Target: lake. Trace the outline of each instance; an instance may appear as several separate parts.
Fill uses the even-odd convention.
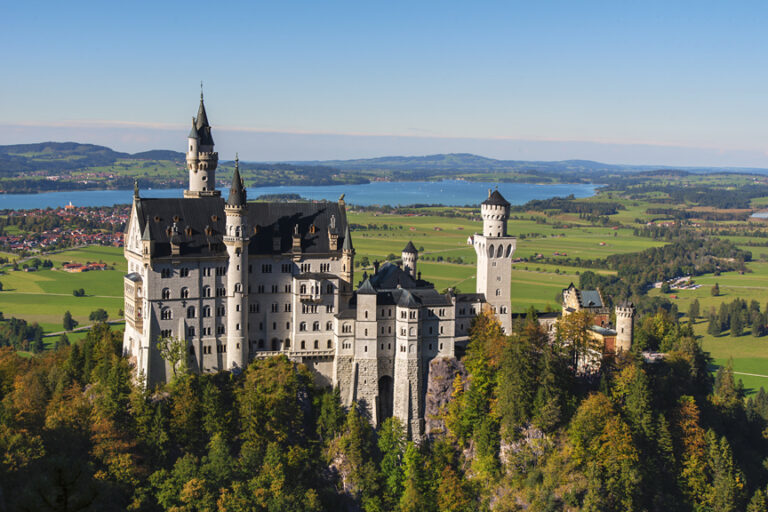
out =
[[[460,206],[480,203],[487,197],[489,188],[497,188],[511,204],[523,204],[529,200],[571,195],[578,197],[588,197],[593,195],[600,184],[556,184],[494,183],[450,180],[437,182],[372,182],[367,184],[322,186],[280,186],[247,188],[248,196],[252,200],[261,195],[294,193],[308,199],[336,201],[342,193],[347,203],[361,205],[381,205],[442,204],[448,206]],[[53,208],[65,206],[71,202],[75,206],[108,206],[131,203],[133,190],[108,190],[104,191],[69,191],[32,194],[0,194],[0,209],[14,209]],[[141,197],[182,197],[183,189],[140,190]],[[224,198],[228,193],[228,188],[221,191]]]

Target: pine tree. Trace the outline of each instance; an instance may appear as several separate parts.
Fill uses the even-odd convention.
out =
[[[754,494],[747,507],[746,512],[765,512],[768,508],[768,501],[766,498],[766,494],[759,488]]]
[[[691,323],[695,323],[698,318],[700,314],[700,305],[698,299],[694,299],[690,305],[689,312],[688,316]]]
[[[70,311],[66,311],[63,318],[63,326],[64,330],[69,331],[73,330],[76,327],[77,323],[72,317]]]
[[[713,297],[716,297],[720,295],[720,291],[719,286],[716,282],[715,285],[711,288],[710,292]]]
[[[378,448],[382,455],[380,466],[385,486],[384,504],[393,510],[403,493],[404,483],[404,471],[403,462],[406,446],[406,431],[399,419],[395,417],[390,417],[384,421],[379,431]]]

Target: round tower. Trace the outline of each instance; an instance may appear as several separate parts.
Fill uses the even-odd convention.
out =
[[[197,117],[192,119],[192,128],[188,136],[188,147],[186,161],[189,174],[189,187],[184,192],[184,197],[219,196],[221,191],[216,190],[215,176],[218,160],[218,154],[214,150],[214,143],[209,125],[201,91],[201,98]]]
[[[489,193],[488,197],[481,205],[481,215],[483,219],[483,235],[487,237],[503,237],[507,236],[507,223],[509,216],[510,203],[506,201],[498,191],[489,189]]]
[[[633,339],[633,323],[636,310],[631,301],[624,301],[615,308],[617,339],[616,340],[616,352],[627,351],[631,350]]]
[[[403,266],[403,270],[409,274],[415,279],[417,278],[417,268],[418,252],[415,247],[411,241],[409,241],[406,247],[402,250],[401,257]]]
[[[226,369],[244,368],[247,363],[248,355],[247,338],[248,326],[247,322],[248,302],[248,254],[247,209],[246,192],[239,171],[239,162],[236,158],[233,180],[228,200],[225,205],[225,234],[223,239],[228,255],[227,283],[226,338]]]

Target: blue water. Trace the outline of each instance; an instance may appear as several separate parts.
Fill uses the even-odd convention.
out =
[[[542,185],[518,183],[494,183],[451,180],[438,182],[375,182],[359,185],[311,186],[281,186],[248,188],[248,198],[254,199],[261,195],[295,193],[307,199],[336,201],[342,193],[347,203],[361,205],[381,205],[440,204],[448,206],[460,206],[480,203],[487,197],[488,189],[497,187],[503,196],[512,204],[522,204],[533,199],[544,199],[572,194],[576,197],[588,197],[593,195],[598,184],[554,184]],[[105,191],[71,191],[34,194],[0,194],[0,209],[28,209],[66,206],[71,201],[74,206],[111,206],[117,204],[126,204],[132,201],[133,190],[109,190]],[[182,197],[183,189],[140,190],[141,197]],[[225,197],[229,190],[223,189],[222,193]]]

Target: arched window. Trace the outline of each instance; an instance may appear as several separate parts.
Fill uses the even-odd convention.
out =
[[[367,319],[368,317],[368,313],[367,309],[364,313],[364,318]]]
[[[315,321],[313,324],[313,331],[319,331],[320,329],[320,325],[319,321]]]
[[[512,246],[510,243],[507,247],[506,252],[506,256],[508,259],[511,255],[512,251]]]
[[[306,348],[305,343],[305,342],[303,339],[301,342],[301,349],[304,350]]]
[[[205,317],[210,317],[211,315],[211,310],[210,306],[204,306],[202,312],[202,316]]]
[[[181,298],[185,299],[189,297],[189,289],[185,287],[181,289]]]
[[[168,288],[164,288],[161,293],[161,297],[165,300],[170,299],[170,289]]]
[[[205,286],[203,289],[203,296],[206,297],[211,297],[211,287],[209,286]]]
[[[330,349],[332,348],[332,340],[328,339],[330,340],[327,340],[327,348]]]
[[[306,294],[306,291],[307,289],[305,284],[302,284],[300,287],[300,294]]]
[[[168,320],[172,319],[172,313],[170,309],[169,308],[165,308],[161,310],[161,319],[164,320]]]
[[[241,292],[242,290],[242,284],[240,283],[236,283],[235,286],[235,292]]]
[[[196,314],[195,307],[193,306],[191,306],[187,308],[187,318],[195,318]]]
[[[488,256],[492,258],[494,255],[494,245],[492,244],[490,244],[488,248]]]
[[[326,324],[326,330],[328,331],[332,330],[333,326],[332,322],[330,321],[329,320]]]
[[[306,322],[301,322],[299,328],[300,331],[306,331],[307,327],[307,326]]]
[[[497,251],[497,255],[496,253],[497,258],[501,258],[503,254],[503,245],[499,245]]]

